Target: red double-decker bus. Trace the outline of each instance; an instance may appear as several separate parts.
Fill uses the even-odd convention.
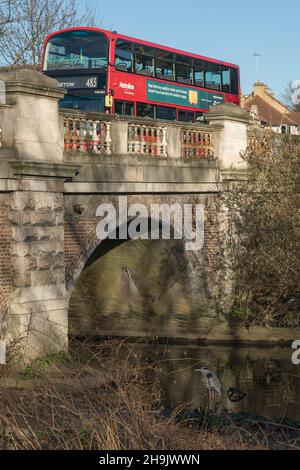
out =
[[[60,107],[88,111],[116,113],[122,115],[147,117],[151,118],[189,122],[195,122],[203,119],[203,114],[209,110],[210,106],[224,102],[240,103],[240,90],[239,67],[236,65],[140,40],[97,28],[85,27],[76,27],[55,32],[46,38],[42,65],[42,72],[58,80],[58,86],[67,89],[67,94],[60,104]]]

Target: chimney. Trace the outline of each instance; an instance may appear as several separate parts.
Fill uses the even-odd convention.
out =
[[[253,95],[255,96],[259,96],[263,97],[268,91],[268,86],[265,84],[261,82],[257,82],[254,84],[253,91]]]

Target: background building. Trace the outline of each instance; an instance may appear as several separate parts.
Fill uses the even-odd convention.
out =
[[[267,85],[261,82],[256,82],[253,87],[253,91],[250,95],[242,97],[242,107],[249,111],[252,121],[252,125],[257,126],[271,128],[274,132],[281,133],[286,133],[296,135],[300,135],[300,112],[292,112],[289,108],[276,98]]]

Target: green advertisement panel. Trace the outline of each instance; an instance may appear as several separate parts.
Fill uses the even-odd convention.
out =
[[[151,80],[147,80],[147,99],[153,101],[169,104],[178,105],[189,107],[209,110],[210,106],[222,103],[224,102],[224,96],[220,93],[212,91],[206,91],[189,88],[178,85],[168,84]]]

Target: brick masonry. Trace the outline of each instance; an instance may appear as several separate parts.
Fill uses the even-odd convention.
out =
[[[89,257],[100,243],[96,235],[96,227],[99,220],[95,215],[97,207],[101,204],[106,203],[112,203],[118,209],[118,196],[80,195],[69,195],[65,197],[65,267],[66,285],[68,289],[72,289]],[[214,285],[215,275],[218,268],[219,238],[218,222],[219,212],[219,196],[215,194],[207,195],[158,195],[145,196],[141,195],[128,196],[128,205],[138,203],[145,204],[150,214],[150,203],[161,204],[205,204],[205,236],[204,247],[202,251],[202,256],[206,267],[209,286],[212,293],[214,289]]]
[[[4,326],[5,328],[5,319],[9,309],[10,301],[10,297],[12,289],[12,280],[11,257],[12,246],[11,242],[12,238],[11,233],[11,227],[8,218],[9,195],[0,195],[0,307],[1,329],[1,333]]]

